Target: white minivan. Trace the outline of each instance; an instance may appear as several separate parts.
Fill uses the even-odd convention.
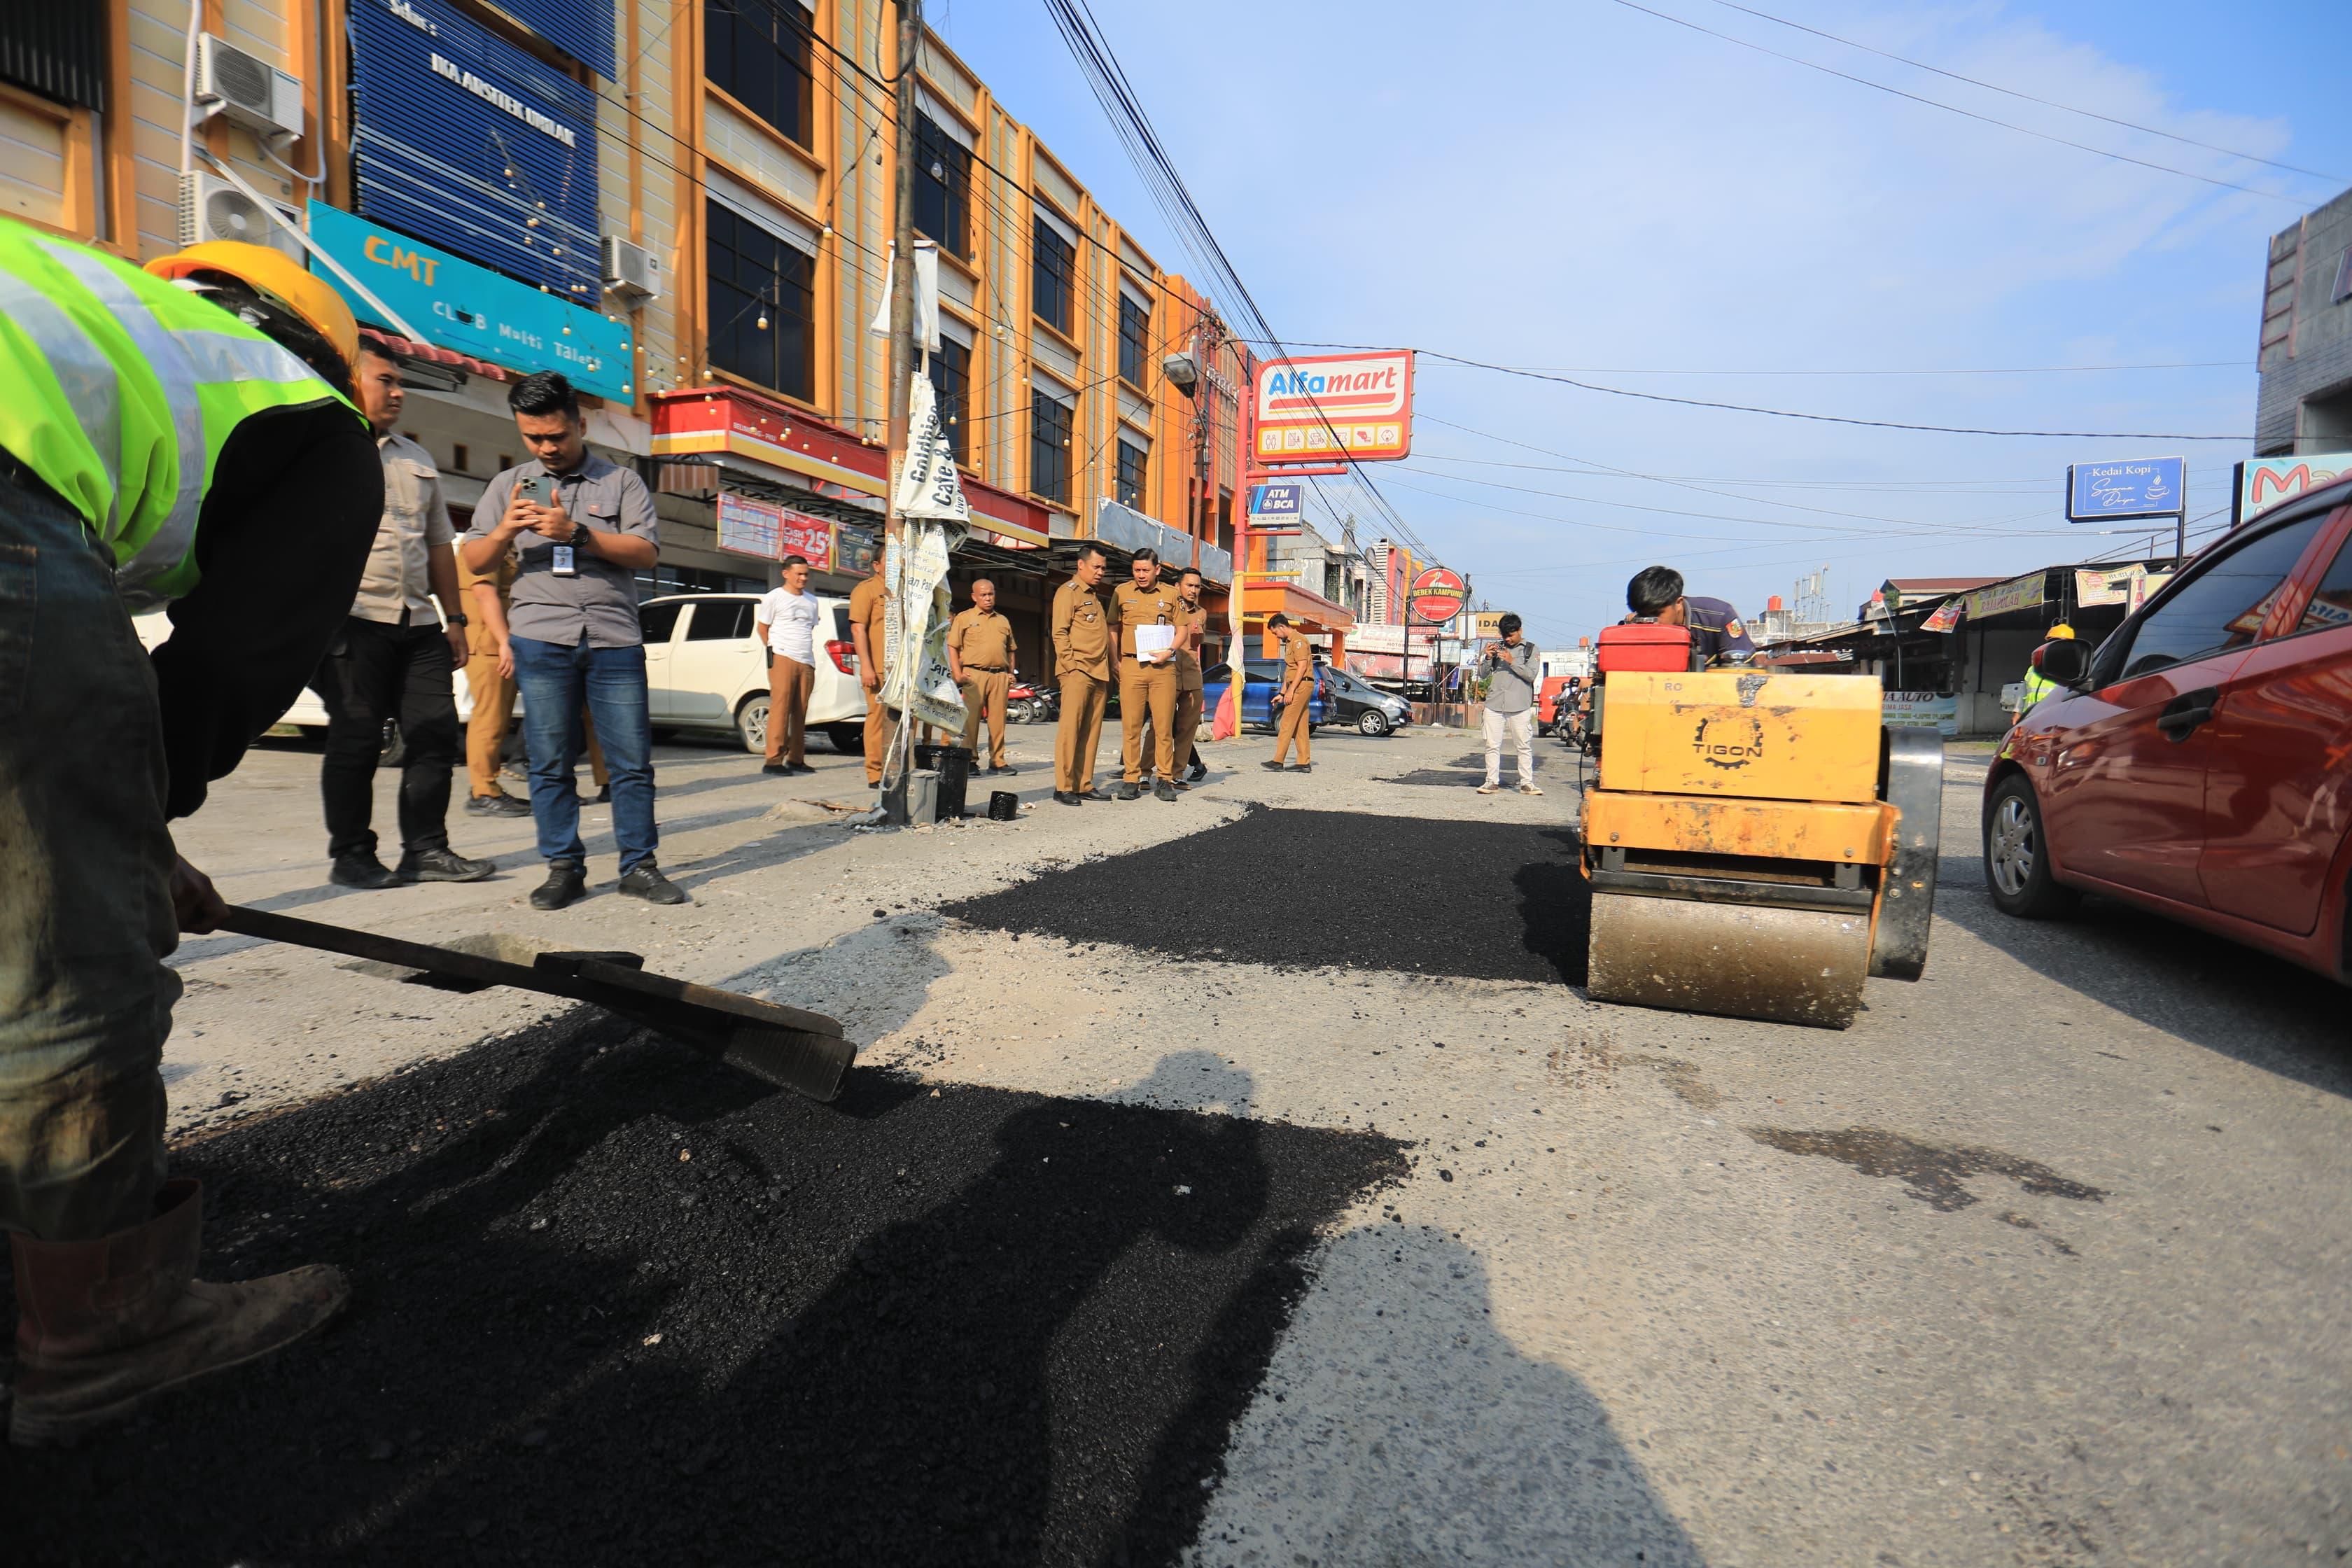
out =
[[[769,715],[769,679],[765,650],[754,635],[755,613],[761,595],[748,593],[688,593],[647,599],[638,607],[646,650],[651,726],[656,734],[668,731],[733,731],[748,751],[764,753]],[[806,724],[826,735],[837,751],[853,753],[861,750],[866,703],[850,631],[847,599],[819,595],[822,630],[829,623],[833,636],[819,639]]]

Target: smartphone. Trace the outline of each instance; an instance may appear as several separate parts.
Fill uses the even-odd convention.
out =
[[[529,477],[519,482],[516,492],[519,498],[541,506],[553,505],[553,489],[551,478],[544,474]]]

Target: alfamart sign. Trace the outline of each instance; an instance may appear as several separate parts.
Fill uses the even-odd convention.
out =
[[[1255,454],[1260,463],[1396,459],[1410,453],[1413,355],[1410,350],[1267,361],[1257,368],[1255,382]]]

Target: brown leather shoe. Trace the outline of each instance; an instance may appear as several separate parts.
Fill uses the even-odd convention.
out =
[[[11,1237],[20,1316],[10,1440],[23,1446],[68,1441],[121,1420],[155,1395],[206,1374],[255,1360],[298,1339],[332,1316],[349,1299],[349,1284],[339,1268],[312,1265],[253,1281],[220,1285],[194,1279],[201,1241],[200,1184],[189,1178],[168,1181],[157,1195],[155,1217],[133,1228],[88,1242],[45,1242],[17,1233]]]

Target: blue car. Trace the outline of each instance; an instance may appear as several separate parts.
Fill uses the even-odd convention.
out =
[[[1272,697],[1279,686],[1283,661],[1274,659],[1250,659],[1245,662],[1246,676],[1242,704],[1244,724],[1271,731],[1276,726]],[[1221,663],[1203,672],[1203,712],[1212,716],[1216,712],[1231,679],[1231,665]],[[1325,666],[1316,666],[1317,685],[1309,702],[1309,725],[1318,725],[1329,721]]]

